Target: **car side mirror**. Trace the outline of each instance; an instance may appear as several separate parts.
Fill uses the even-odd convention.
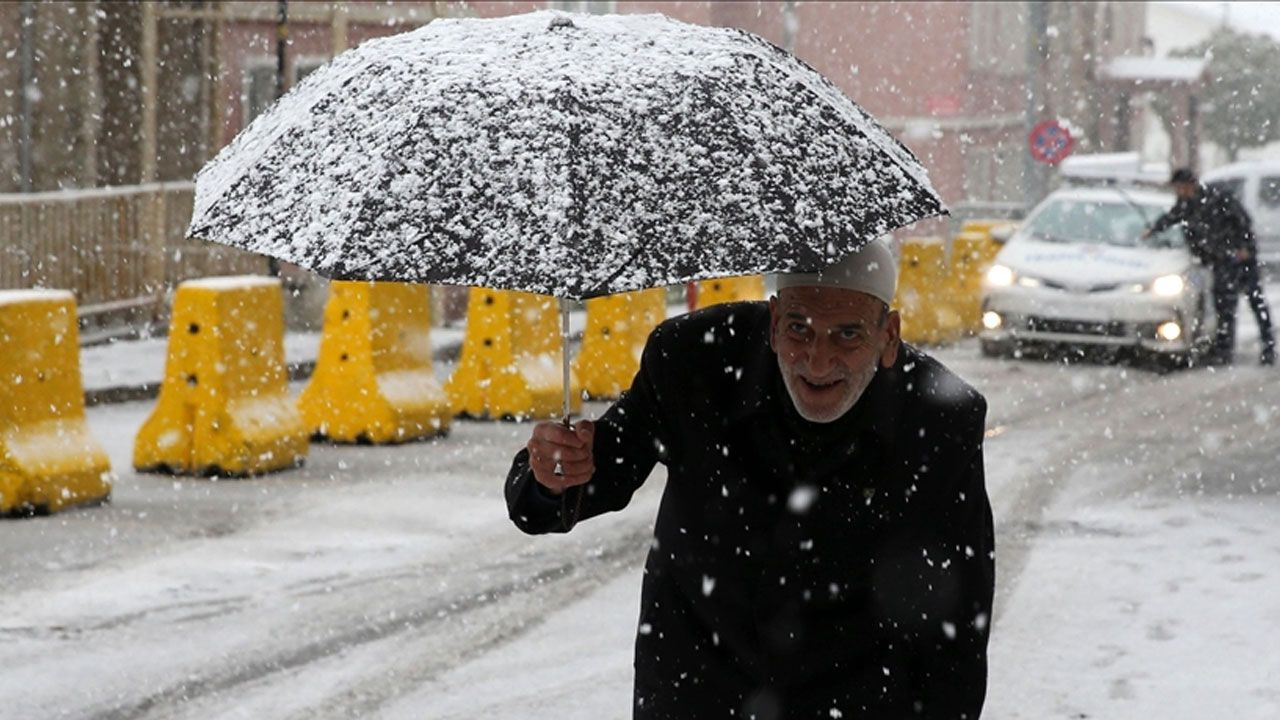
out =
[[[1018,227],[1014,224],[1010,223],[1008,224],[1000,225],[992,228],[989,232],[990,237],[997,243],[1002,245],[1008,242]]]

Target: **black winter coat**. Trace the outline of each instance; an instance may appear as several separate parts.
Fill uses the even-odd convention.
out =
[[[1191,198],[1178,198],[1173,207],[1152,224],[1152,232],[1158,232],[1176,224],[1181,225],[1191,253],[1204,264],[1214,269],[1216,281],[1219,276],[1231,279],[1235,271],[1237,250],[1245,250],[1255,257],[1257,249],[1250,216],[1238,199],[1227,190],[1211,185],[1201,185],[1197,194]]]
[[[652,332],[632,388],[598,420],[594,443],[596,473],[588,484],[552,500],[533,479],[524,450],[517,454],[505,488],[510,516],[528,533],[566,532],[579,520],[624,507],[658,461],[668,466],[668,476],[645,569],[635,656],[635,719],[780,718],[978,718],[988,677],[986,652],[994,583],[993,524],[983,476],[984,398],[933,359],[903,344],[895,367],[882,369],[846,417],[821,427],[796,416],[768,342],[769,312],[765,303],[735,303],[712,307],[668,321]]]

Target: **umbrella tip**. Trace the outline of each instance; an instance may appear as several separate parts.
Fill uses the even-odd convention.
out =
[[[566,15],[557,15],[551,19],[548,28],[549,30],[553,30],[561,28],[572,28],[576,27],[572,19]]]

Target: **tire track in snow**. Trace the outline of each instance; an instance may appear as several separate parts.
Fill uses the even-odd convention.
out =
[[[89,712],[87,716],[99,720],[139,720],[144,718],[205,717],[207,710],[199,708],[203,701],[237,703],[226,694],[237,695],[345,653],[399,636],[422,635],[457,618],[516,601],[525,606],[525,613],[514,613],[504,624],[481,628],[480,637],[460,638],[450,632],[450,641],[463,646],[461,660],[486,652],[536,625],[546,603],[580,597],[626,570],[637,568],[653,532],[648,524],[634,525],[608,539],[598,552],[568,561],[554,562],[557,558],[520,558],[516,564],[536,563],[538,567],[512,580],[411,602],[392,612],[347,628],[337,628],[323,640],[300,643],[228,666],[214,666],[204,674],[174,683],[141,697]],[[365,715],[409,688],[385,677],[375,688],[366,683],[330,695],[321,706],[309,708],[297,717],[357,717]],[[422,682],[455,665],[460,655],[447,655],[432,664],[409,669],[414,679]],[[506,558],[476,572],[500,571],[513,562]],[[525,603],[524,599],[538,596],[540,601]]]
[[[1171,377],[1125,366],[1074,362],[1069,364],[1040,360],[1013,360],[995,361],[984,359],[950,358],[952,366],[987,397],[989,402],[986,453],[988,467],[1000,467],[1004,472],[1029,473],[1024,480],[988,474],[988,486],[996,522],[996,592],[994,614],[997,621],[1019,583],[1037,536],[1043,529],[1040,517],[1063,486],[1082,448],[1071,441],[1074,433],[1061,433],[1061,425],[1099,414],[1113,403],[1118,387],[1121,392],[1144,392]],[[992,460],[993,456],[1031,440],[1041,442],[1037,435],[1061,438],[1060,442],[1049,442],[1035,459],[1031,471]],[[1025,393],[1027,387],[1035,387],[1036,394]]]
[[[1037,473],[1023,482],[1017,492],[999,499],[1005,511],[997,515],[997,592],[995,613],[998,618],[1014,593],[1039,536],[1050,528],[1041,519],[1062,492],[1069,490],[1071,477],[1083,464],[1115,461],[1123,466],[1125,458],[1096,454],[1132,451],[1146,432],[1151,432],[1169,417],[1180,423],[1205,412],[1205,408],[1224,407],[1247,396],[1267,396],[1265,389],[1280,386],[1280,375],[1259,375],[1262,385],[1244,384],[1241,377],[1249,371],[1213,371],[1201,369],[1166,375],[1146,375],[1115,392],[1112,388],[1085,393],[1071,401],[1059,401],[1053,412],[1041,412],[1036,407],[1006,417],[996,427],[1001,443],[1016,443],[1022,435],[1036,432],[1053,435],[1060,423],[1078,423],[1097,418],[1104,422],[1098,433],[1112,432],[1111,439],[1100,438],[1096,433],[1075,431],[1058,434],[1045,452]],[[1173,444],[1155,467],[1171,472],[1202,454],[1196,443]],[[1142,484],[1131,474],[1117,478],[1116,492],[1131,491]],[[1153,468],[1142,464],[1148,475]],[[1270,397],[1280,396],[1279,387]]]

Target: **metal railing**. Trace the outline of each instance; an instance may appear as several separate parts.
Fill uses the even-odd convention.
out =
[[[92,189],[0,195],[0,288],[53,288],[71,290],[76,294],[82,320],[93,318],[96,324],[109,324],[112,315],[140,312],[157,320],[164,314],[166,293],[184,279],[214,275],[262,273],[267,266],[261,256],[212,244],[185,240],[185,231],[191,215],[194,186],[188,182]]]

